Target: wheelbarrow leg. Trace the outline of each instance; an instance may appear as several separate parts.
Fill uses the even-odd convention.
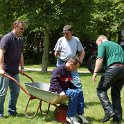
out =
[[[49,102],[48,107],[46,114],[50,113],[49,112],[50,107],[50,103]]]
[[[39,105],[40,111],[42,114],[42,107],[41,109],[42,105],[42,101],[41,99]],[[50,106],[50,102],[48,105],[48,108],[46,112],[44,113],[47,114],[49,113]]]
[[[27,104],[25,109],[25,113],[26,117],[30,118],[34,118],[38,112],[39,109],[41,105],[41,99],[40,101],[36,111],[34,114],[34,115],[31,116],[27,114],[27,110],[29,106],[29,102],[34,99],[37,99],[35,98],[30,97]]]
[[[42,114],[42,107],[41,109],[42,104],[42,100],[40,100],[39,105],[40,111]]]

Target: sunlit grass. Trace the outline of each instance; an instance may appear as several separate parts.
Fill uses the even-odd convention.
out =
[[[34,119],[30,119],[26,117],[25,116],[25,108],[29,98],[28,94],[27,96],[21,89],[20,95],[18,100],[17,109],[18,113],[19,113],[18,117],[9,117],[7,111],[8,102],[8,98],[9,92],[8,92],[5,103],[5,110],[4,114],[6,118],[4,119],[0,119],[0,124],[61,124],[57,122],[56,122],[54,117],[54,113],[55,107],[51,105],[50,110],[50,111],[47,115],[43,113],[41,115],[40,110]],[[100,77],[100,74],[97,78],[97,79],[96,83],[93,83],[92,80],[92,74],[88,73],[81,73],[80,75],[83,86],[83,87],[85,102],[86,107],[85,108],[85,116],[91,123],[92,124],[100,124],[100,120],[103,118],[104,114],[102,107],[96,94],[96,91],[97,83]],[[35,82],[42,82],[49,83],[51,75],[51,72],[47,73],[37,72],[25,72],[33,78]],[[29,107],[28,111],[31,115],[32,114],[37,111],[36,110],[39,102],[39,100],[37,99],[31,101]],[[22,86],[26,89],[24,83],[31,82],[30,79],[27,78],[23,76],[20,76],[20,81]],[[44,102],[43,101],[42,108],[43,112],[46,112],[47,110],[48,104]],[[122,106],[124,109],[124,90],[122,90]],[[111,120],[105,123],[106,124],[115,124],[111,121],[113,120]],[[110,91],[108,93],[110,96]]]

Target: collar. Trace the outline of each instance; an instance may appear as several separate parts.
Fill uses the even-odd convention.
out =
[[[102,42],[109,41],[107,39],[103,39]]]
[[[16,34],[11,31],[12,36],[18,40],[22,37],[18,37],[15,35]]]

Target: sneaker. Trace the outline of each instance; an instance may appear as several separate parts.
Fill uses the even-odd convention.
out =
[[[3,114],[0,114],[0,119],[4,118]]]
[[[19,114],[16,112],[9,112],[9,116],[11,116],[15,117]]]
[[[75,116],[71,117],[66,117],[67,124],[80,124]]]
[[[83,115],[77,115],[77,117],[81,120],[83,124],[88,124],[90,122],[84,118]]]

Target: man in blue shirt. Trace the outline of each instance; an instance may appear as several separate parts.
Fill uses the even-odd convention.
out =
[[[24,66],[23,49],[23,40],[21,36],[24,31],[24,27],[25,27],[23,22],[18,20],[13,23],[13,27],[12,31],[7,34],[3,36],[0,42],[0,77],[0,117],[1,119],[4,115],[4,107],[5,97],[7,92],[8,86],[10,89],[10,95],[9,100],[8,111],[9,115],[13,116],[17,115],[16,106],[17,101],[19,94],[20,88],[15,82],[10,79],[3,77],[4,73],[6,73],[17,80],[18,82],[19,80],[19,65],[21,66],[21,70],[20,73],[22,73],[23,75],[24,70]]]

